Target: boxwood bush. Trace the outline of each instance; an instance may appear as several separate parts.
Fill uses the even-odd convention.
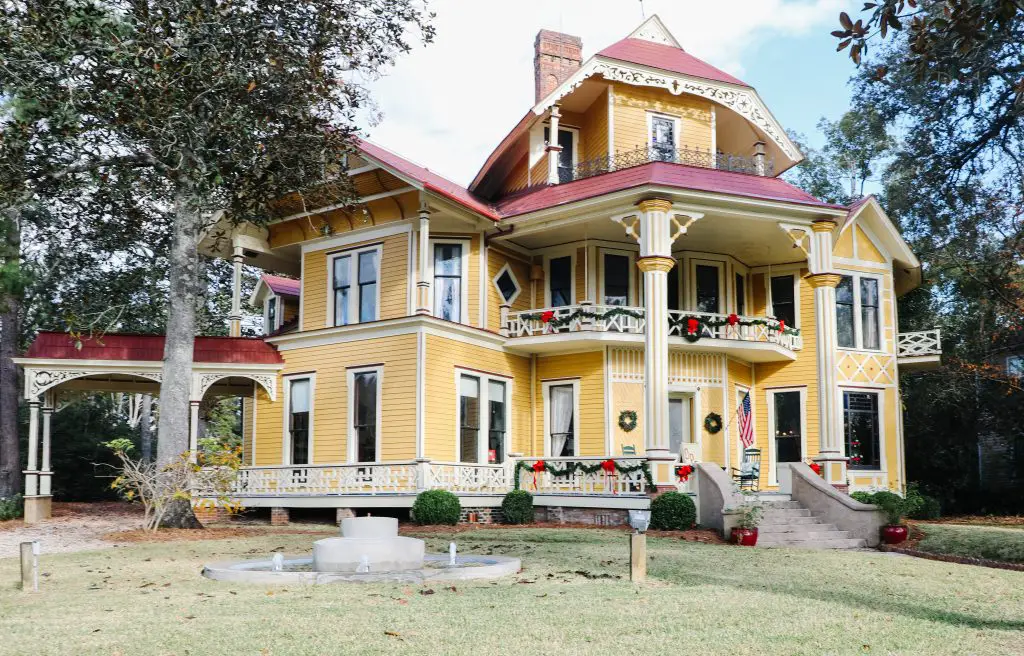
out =
[[[534,522],[535,516],[533,501],[533,495],[525,490],[513,490],[506,494],[501,506],[505,524],[529,524]]]
[[[460,520],[461,506],[457,496],[447,490],[430,490],[419,493],[411,509],[412,520],[421,525],[456,525]]]
[[[696,509],[692,498],[688,495],[673,491],[669,491],[655,498],[651,504],[651,528],[665,530],[687,530],[693,527],[696,517]]]

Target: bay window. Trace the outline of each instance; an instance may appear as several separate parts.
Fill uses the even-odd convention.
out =
[[[836,309],[837,343],[839,347],[877,350],[881,348],[880,306],[879,279],[874,277],[843,275],[836,289]]]

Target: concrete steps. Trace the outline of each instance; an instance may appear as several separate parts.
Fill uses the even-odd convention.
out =
[[[865,540],[855,537],[848,531],[839,531],[835,525],[825,523],[787,495],[762,495],[759,499],[765,511],[761,522],[758,527],[758,547],[788,547],[814,549],[851,549],[862,548],[866,546]]]

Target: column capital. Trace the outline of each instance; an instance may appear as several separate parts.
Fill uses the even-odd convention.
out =
[[[817,232],[832,232],[838,225],[836,221],[832,219],[820,219],[812,222],[811,227],[812,231]]]
[[[647,212],[655,211],[668,212],[672,210],[672,203],[670,200],[661,198],[651,198],[642,200],[637,203],[639,210],[646,213]]]
[[[823,287],[830,287],[835,288],[841,280],[842,276],[836,273],[818,273],[816,274],[808,274],[805,278],[810,286],[815,289]]]
[[[637,261],[637,265],[640,270],[645,273],[649,271],[668,273],[676,265],[676,261],[672,257],[656,256],[640,257]]]

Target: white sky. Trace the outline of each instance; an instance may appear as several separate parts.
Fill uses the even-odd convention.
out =
[[[534,103],[533,45],[536,32],[545,27],[582,37],[585,58],[631,33],[642,21],[639,0],[430,0],[429,8],[436,13],[436,42],[402,57],[393,71],[369,85],[383,117],[378,126],[363,125],[370,139],[463,185],[468,184],[493,148]],[[755,56],[760,44],[832,29],[839,11],[850,6],[850,0],[644,0],[647,17],[656,12],[688,52],[765,91],[761,82],[744,78],[744,57]],[[803,88],[810,102],[812,92]]]

